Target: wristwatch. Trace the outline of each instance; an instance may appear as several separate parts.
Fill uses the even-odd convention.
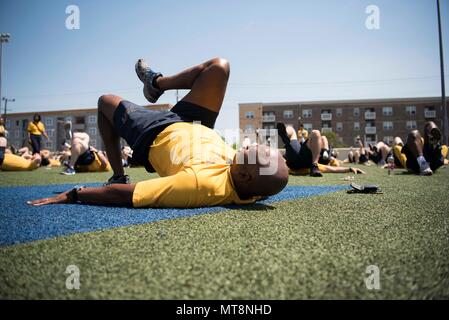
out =
[[[78,187],[80,186],[77,186],[75,187],[67,193],[67,198],[71,204],[80,203],[80,202],[78,199],[78,193],[82,188],[83,190],[84,186]]]

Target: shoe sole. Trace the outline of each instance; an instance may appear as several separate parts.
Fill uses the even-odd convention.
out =
[[[71,175],[75,175],[75,173],[69,173],[61,172],[62,175],[68,175],[66,176]]]
[[[144,60],[142,59],[140,59],[136,62],[135,67],[135,71],[139,79],[142,83],[145,83],[145,79],[144,77],[145,73],[144,72],[140,72],[145,68],[140,65],[144,63],[147,65],[148,68],[148,66]]]

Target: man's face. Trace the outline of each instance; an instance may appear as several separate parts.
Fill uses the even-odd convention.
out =
[[[284,161],[279,161],[282,157],[278,150],[269,147],[265,145],[254,145],[247,148],[244,148],[237,152],[233,160],[233,164],[241,165],[245,165],[253,168],[259,171],[258,174],[263,175],[272,175],[277,173],[280,168],[278,167],[281,165],[285,166]]]

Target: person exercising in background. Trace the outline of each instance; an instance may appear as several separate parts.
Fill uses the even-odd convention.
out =
[[[60,173],[66,175],[73,175],[77,172],[103,172],[110,171],[111,167],[107,158],[102,152],[97,150],[93,147],[89,145],[90,138],[88,134],[83,132],[74,132],[69,135],[72,137],[71,144],[71,154],[69,162],[66,169]]]
[[[447,146],[440,144],[441,136],[441,132],[434,122],[431,121],[426,123],[424,129],[422,137],[418,130],[414,130],[409,133],[407,140],[401,151],[406,157],[406,168],[411,172],[422,175],[429,176],[433,174],[436,170],[445,164],[445,159],[447,156]]]
[[[153,104],[167,90],[190,89],[189,93],[170,110],[163,111],[149,110],[114,95],[102,95],[98,103],[98,124],[114,174],[105,187],[73,189],[55,197],[32,201],[28,203],[35,206],[58,203],[80,203],[102,205],[144,207],[200,207],[231,204],[250,204],[262,198],[276,194],[284,188],[288,181],[288,169],[283,158],[277,149],[271,149],[266,146],[258,145],[237,152],[225,142],[213,128],[224,98],[230,71],[229,63],[223,58],[215,58],[169,77],[155,72],[140,58],[136,64],[136,71],[139,78],[144,84],[144,96]],[[133,160],[145,166],[147,171],[159,173],[160,178],[129,184],[129,178],[125,175],[121,160],[120,137],[124,138],[133,151]]]
[[[302,175],[309,174],[314,177],[323,177],[322,173],[360,173],[364,174],[365,172],[357,168],[345,167],[341,167],[336,162],[329,166],[330,162],[326,165],[320,163],[320,158],[322,158],[323,148],[327,142],[326,138],[323,142],[323,138],[318,130],[313,130],[310,135],[310,138],[304,143],[300,144],[294,128],[290,126],[286,127],[283,123],[277,123],[278,133],[285,145],[285,155],[286,163],[289,169],[290,174],[295,175]]]
[[[38,114],[34,114],[33,119],[33,121],[29,122],[27,130],[28,134],[28,141],[31,146],[33,155],[35,154],[39,154],[41,150],[42,136],[42,135],[48,140],[46,141],[50,141],[44,125],[41,121],[41,116]]]
[[[26,159],[20,156],[12,154],[13,153],[6,152],[7,141],[5,137],[0,137],[0,170],[5,171],[29,171],[37,169],[41,164],[41,158],[39,154],[34,154],[30,159]]]

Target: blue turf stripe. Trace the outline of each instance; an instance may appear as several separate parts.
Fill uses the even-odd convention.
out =
[[[74,233],[94,231],[102,229],[145,223],[215,212],[246,207],[244,206],[231,206],[188,209],[141,209],[101,207],[82,205],[53,205],[38,207],[32,207],[26,204],[27,200],[51,196],[56,192],[60,192],[70,189],[74,185],[52,185],[48,186],[35,186],[0,188],[0,245],[8,245],[73,234]],[[266,204],[323,194],[347,189],[347,186],[288,186],[279,194],[259,203]]]

